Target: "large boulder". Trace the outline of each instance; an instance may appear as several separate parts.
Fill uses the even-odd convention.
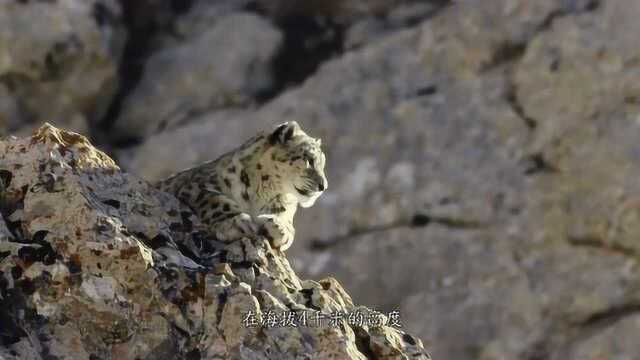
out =
[[[354,0],[308,1],[303,2],[287,0],[265,1],[234,0],[216,1],[197,0],[186,2],[182,5],[155,0],[147,0],[126,7],[134,12],[131,18],[133,33],[138,25],[148,30],[149,34],[140,36],[140,45],[147,49],[138,56],[132,57],[132,68],[137,67],[142,71],[140,80],[135,76],[129,77],[130,85],[122,89],[122,104],[114,107],[107,124],[112,139],[138,141],[163,130],[169,130],[192,121],[195,115],[216,110],[234,108],[250,108],[272,98],[287,88],[298,84],[315,71],[319,63],[340,53],[345,49],[360,46],[389,31],[414,24],[432,15],[447,2],[439,0],[421,1]]]
[[[281,33],[266,20],[252,14],[244,13],[237,13],[222,18],[207,30],[187,38],[187,41],[176,43],[161,49],[152,54],[146,62],[142,78],[132,93],[127,96],[123,103],[120,115],[116,120],[113,129],[117,138],[144,138],[156,132],[174,127],[195,114],[213,109],[244,106],[252,104],[260,94],[271,86],[271,63],[280,46],[281,40]]]
[[[93,147],[82,135],[57,129],[47,124],[31,137],[22,139],[10,138],[0,143],[0,358],[22,360],[49,358],[66,359],[274,359],[327,358],[354,359],[429,359],[421,341],[399,329],[393,314],[385,316],[355,304],[335,279],[329,278],[321,281],[299,280],[282,253],[270,248],[268,241],[260,237],[240,239],[228,244],[220,243],[202,230],[199,221],[171,195],[159,192],[140,179],[124,172],[106,155]],[[314,321],[316,313],[325,316],[320,325]],[[307,315],[307,324],[300,323]]]
[[[117,71],[126,35],[121,22],[120,4],[114,0],[60,0],[56,1],[0,1],[0,98],[0,134],[3,126],[12,131],[26,125],[37,126],[40,122],[49,121],[67,126],[88,135],[90,126],[102,118],[117,87],[118,82]]]

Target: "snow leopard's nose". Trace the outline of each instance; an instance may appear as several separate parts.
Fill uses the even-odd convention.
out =
[[[318,191],[322,191],[327,190],[328,186],[328,183],[325,177],[321,176],[321,178],[319,182],[318,183]]]

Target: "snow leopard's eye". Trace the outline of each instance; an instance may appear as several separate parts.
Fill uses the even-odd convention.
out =
[[[307,154],[305,154],[303,158],[304,159],[306,163],[306,167],[308,168],[312,167],[316,167],[315,166],[314,158],[311,156]]]

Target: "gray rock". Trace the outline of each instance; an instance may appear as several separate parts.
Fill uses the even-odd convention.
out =
[[[242,120],[247,116],[251,116],[252,112],[240,110],[228,110],[224,111],[218,111],[191,119],[190,123],[168,132],[163,132],[148,138],[143,145],[132,151],[122,151],[117,154],[123,167],[149,180],[158,180],[180,170],[211,159],[212,154],[221,154],[236,147],[247,134],[267,129],[258,122]],[[224,133],[226,136],[216,137],[212,142],[213,136],[218,133]],[[158,164],[156,159],[164,159],[163,164]]]
[[[594,360],[604,358],[612,358],[624,360],[631,360],[640,352],[640,348],[635,336],[638,332],[640,328],[640,315],[631,315],[610,326],[607,324],[599,324],[593,329],[589,329],[588,335],[576,340],[567,353],[563,354],[556,359],[577,359]]]
[[[12,96],[6,86],[0,83],[0,136],[4,135],[11,131],[13,131],[19,127],[21,123],[20,113],[19,113],[17,100]]]
[[[13,237],[6,224],[5,220],[1,217],[0,218],[0,242],[2,242],[7,241]]]
[[[217,23],[224,20],[225,17],[234,15],[245,11],[252,1],[250,0],[231,0],[219,1],[195,0],[186,12],[175,19],[174,30],[174,36],[178,42],[182,39],[195,37],[207,31]],[[167,37],[171,37],[169,33]]]
[[[173,127],[195,113],[213,109],[243,106],[251,104],[259,93],[271,85],[270,63],[281,42],[281,34],[265,20],[257,16],[249,14],[235,14],[223,18],[210,29],[182,44],[162,49],[151,56],[145,66],[143,78],[131,95],[127,97],[123,105],[122,112],[115,125],[116,132],[126,137],[144,137],[160,130]]]
[[[301,62],[315,63],[314,57],[330,56],[328,47],[355,47],[372,40],[374,36],[415,22],[440,8],[441,1],[422,3],[414,1],[391,2],[385,1],[341,1],[300,3],[293,1],[261,1],[231,0],[227,1],[194,1],[185,6],[169,21],[165,20],[166,9],[155,1],[150,1],[150,16],[140,13],[139,17],[153,23],[165,23],[149,41],[154,52],[146,62],[143,78],[131,95],[126,96],[112,135],[119,140],[126,138],[142,139],[151,134],[185,124],[197,114],[216,109],[236,107],[247,107],[270,96],[286,84],[297,81],[298,72],[313,71],[315,65],[277,64],[278,68],[273,68],[272,60],[289,52],[300,52]],[[342,31],[357,22],[353,30],[349,30],[342,45]],[[383,15],[385,19],[379,27],[374,29],[370,25],[379,23],[375,20]],[[286,65],[291,65],[292,80],[281,72],[287,72]],[[148,115],[150,107],[156,109],[154,116]],[[282,49],[284,35],[287,48]],[[287,34],[280,34],[276,26]],[[298,23],[291,19],[303,19]]]
[[[8,98],[3,98],[0,108],[0,117],[12,131],[21,126],[48,121],[61,124],[88,134],[89,125],[102,117],[117,86],[117,69],[125,36],[124,30],[120,23],[120,5],[114,0],[65,0],[52,2],[35,1],[29,2],[3,1],[0,5],[0,94],[8,91]]]
[[[537,122],[535,149],[540,150],[566,135],[589,130],[587,125],[596,118],[607,118],[610,114],[621,113],[617,117],[636,108],[640,94],[638,83],[640,75],[637,64],[640,51],[635,46],[635,40],[631,34],[640,27],[633,19],[640,11],[640,4],[633,2],[621,2],[604,6],[598,12],[558,19],[552,23],[551,28],[535,39],[528,48],[515,73],[517,96],[525,113]]]
[[[362,14],[367,16],[359,16],[353,19],[351,23],[346,27],[344,36],[343,49],[348,50],[369,44],[376,41],[381,37],[403,28],[414,26],[428,19],[436,14],[446,6],[445,2],[437,1],[405,1],[394,4],[390,7],[385,7],[381,11],[368,14]],[[391,1],[386,4],[391,6]]]
[[[413,18],[422,14],[422,10],[426,7],[443,6],[447,1],[435,0],[402,0],[398,1],[380,0],[347,0],[307,1],[303,2],[292,0],[280,0],[276,1],[262,0],[254,1],[256,7],[271,17],[280,18],[300,16],[313,18],[314,17],[325,17],[343,25],[348,25],[354,22],[367,18],[376,17],[380,18],[389,16],[397,20],[401,19]]]

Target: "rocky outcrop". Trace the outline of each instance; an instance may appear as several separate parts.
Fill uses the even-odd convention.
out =
[[[355,305],[336,280],[329,278],[321,281],[299,280],[283,254],[270,248],[268,241],[260,238],[247,238],[228,244],[218,242],[202,231],[197,218],[170,195],[156,191],[144,181],[124,172],[107,156],[92,146],[83,136],[44,125],[34,136],[22,139],[12,138],[0,142],[0,303],[0,356],[4,359],[220,359],[297,359],[302,358],[375,359],[429,358],[420,340],[392,326],[397,319]],[[314,323],[316,314],[326,315],[321,324]]]

